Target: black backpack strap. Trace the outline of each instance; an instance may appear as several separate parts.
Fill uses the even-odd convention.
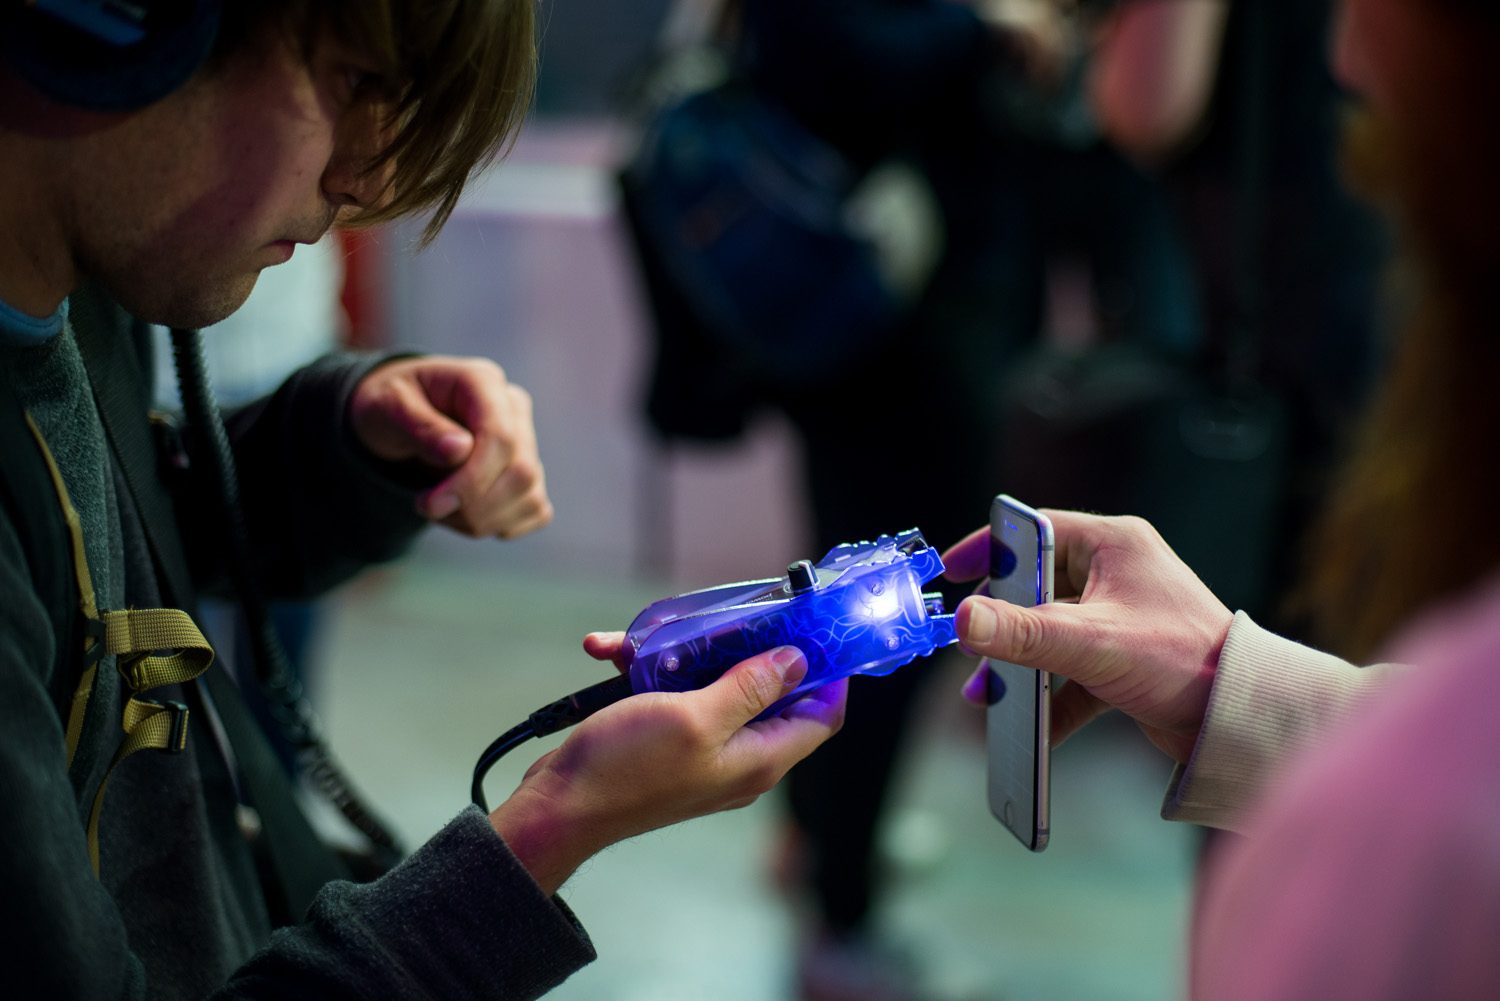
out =
[[[0,505],[16,530],[23,553],[32,572],[33,584],[48,614],[56,641],[49,688],[61,719],[67,719],[77,682],[84,638],[68,530],[40,450],[27,425],[24,407],[15,394],[8,377],[0,372],[0,457]],[[70,773],[76,790],[80,790],[88,761],[76,759]]]
[[[157,474],[157,455],[149,418],[149,383],[135,348],[133,321],[101,292],[85,288],[70,298],[70,317],[89,376],[109,444],[140,517],[165,593],[176,607],[192,608],[195,603],[190,573],[177,531],[172,501]],[[217,663],[202,677],[237,760],[246,797],[260,814],[268,853],[280,891],[290,918],[299,920],[320,888],[329,880],[350,878],[346,865],[318,836],[295,800],[289,779],[234,683]]]
[[[196,594],[176,526],[177,519],[173,504],[157,474],[158,457],[149,421],[151,383],[145,376],[135,342],[132,319],[99,292],[86,288],[70,297],[70,321],[85,364],[110,451],[119,466],[130,495],[144,525],[147,542],[165,595],[174,606],[193,611]]]

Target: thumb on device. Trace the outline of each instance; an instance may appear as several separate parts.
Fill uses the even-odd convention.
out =
[[[701,697],[711,702],[711,713],[730,731],[745,725],[801,683],[807,672],[808,665],[802,652],[795,647],[781,646],[742,661],[700,692]]]
[[[975,595],[964,599],[956,611],[956,628],[962,645],[970,652],[1010,663],[1068,674],[1053,663],[1063,651],[1058,647],[1067,637],[1058,635],[1068,625],[1051,610],[1056,606],[1046,605],[1029,608],[982,596]]]

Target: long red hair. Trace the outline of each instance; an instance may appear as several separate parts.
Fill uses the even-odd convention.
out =
[[[1463,591],[1500,569],[1500,339],[1495,300],[1500,282],[1500,124],[1494,97],[1500,93],[1500,14],[1491,0],[1381,0],[1403,6],[1402,18],[1420,29],[1401,41],[1401,57],[1391,69],[1389,105],[1351,131],[1349,145],[1356,184],[1392,210],[1404,245],[1394,305],[1410,312],[1388,374],[1316,534],[1305,594],[1322,643],[1348,657],[1367,660],[1400,624],[1436,601]]]

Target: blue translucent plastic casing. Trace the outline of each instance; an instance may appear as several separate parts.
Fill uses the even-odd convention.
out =
[[[631,651],[630,678],[635,693],[703,688],[741,660],[783,644],[800,648],[808,661],[808,673],[797,689],[761,714],[769,717],[814,688],[853,674],[884,675],[957,639],[952,615],[944,614],[941,595],[923,595],[922,586],[945,569],[937,552],[929,547],[917,529],[833,549],[815,566],[815,577],[795,594],[790,577],[732,583],[660,600],[641,612],[627,630],[626,650]]]

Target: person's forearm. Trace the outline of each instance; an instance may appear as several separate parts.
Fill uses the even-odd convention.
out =
[[[348,434],[345,412],[349,396],[359,378],[380,360],[374,356],[331,355],[294,373],[271,397],[229,413],[226,422],[239,471],[241,503],[265,588],[274,597],[303,598],[318,594],[370,564],[396,557],[427,523],[414,509],[418,486],[397,481]],[[215,484],[199,483],[203,504],[185,507],[191,517],[183,527],[191,552],[219,554],[220,545],[191,545],[196,534],[218,532]]]
[[[233,977],[221,998],[344,996],[383,997],[409,996],[418,985],[424,997],[457,997],[506,1001],[539,997],[595,957],[589,938],[564,904],[544,888],[538,889],[503,843],[489,833],[482,813],[469,807],[394,870],[370,884],[331,883],[317,896],[304,923],[281,931]]]
[[[1107,24],[1095,55],[1090,82],[1090,98],[1099,125],[1109,139],[1126,154],[1145,161],[1158,160],[1182,146],[1202,124],[1213,89],[1228,11],[1228,0],[1135,0],[1120,6]]]

